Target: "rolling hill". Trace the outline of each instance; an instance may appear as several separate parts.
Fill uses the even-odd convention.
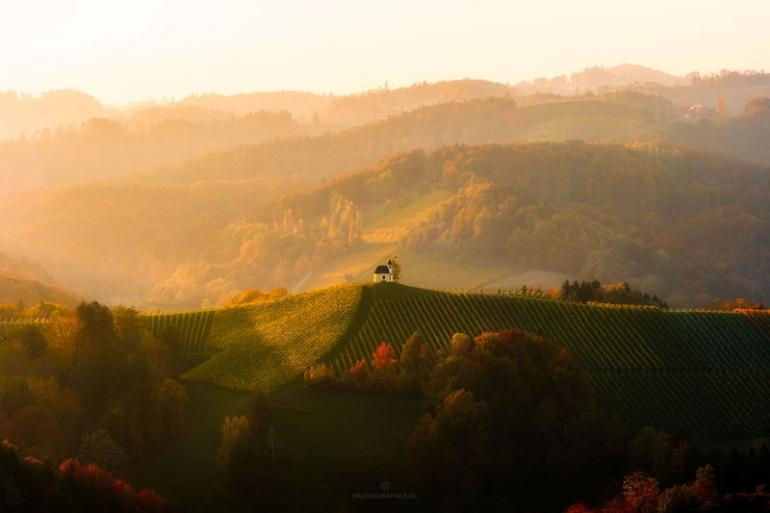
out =
[[[3,195],[19,191],[36,190],[75,184],[97,179],[102,180],[120,178],[126,175],[197,158],[212,152],[227,150],[276,138],[301,135],[304,131],[287,112],[256,112],[237,117],[222,113],[165,108],[139,112],[131,119],[94,118],[74,128],[41,131],[32,136],[0,142],[0,190]]]
[[[77,296],[51,284],[42,282],[36,279],[6,271],[0,269],[0,304],[5,303],[19,304],[20,303],[29,306],[45,301],[71,306],[75,305],[78,301]]]
[[[665,296],[671,304],[704,304],[741,295],[763,301],[768,291],[765,253],[767,170],[712,154],[656,144],[626,147],[610,144],[658,138],[672,115],[667,101],[632,93],[613,93],[593,98],[547,99],[520,106],[510,99],[493,98],[425,107],[372,124],[322,136],[284,139],[222,152],[122,181],[85,184],[0,200],[0,243],[16,253],[36,257],[68,286],[105,300],[166,308],[209,306],[238,290],[281,286],[298,292],[362,277],[371,263],[396,250],[427,271],[416,284],[435,287],[550,285],[558,277],[629,281],[633,286]],[[397,154],[408,149],[498,141],[562,140],[576,138],[603,143],[584,145],[574,143],[514,145],[509,148],[463,146]],[[575,231],[581,236],[568,240],[562,235]]]
[[[770,174],[769,169],[709,154],[659,144],[626,146],[569,142],[447,147],[431,153],[413,152],[382,161],[378,166],[343,176],[314,190],[286,195],[279,203],[255,208],[240,229],[278,223],[277,233],[297,244],[315,240],[328,254],[317,251],[296,276],[307,276],[302,287],[318,287],[347,279],[364,279],[372,263],[392,254],[404,255],[407,274],[411,265],[422,270],[410,274],[410,282],[421,286],[477,288],[482,287],[554,286],[566,277],[627,282],[663,296],[675,305],[705,305],[720,297],[748,296],[761,301],[770,290],[765,273],[766,225],[770,218],[765,206]],[[360,238],[351,242],[349,226],[342,221],[351,217],[328,207],[341,198],[353,205],[349,211],[361,213]],[[234,265],[225,271],[230,276],[247,265],[258,265],[234,251],[247,241],[233,246]],[[333,220],[334,234],[319,227],[322,219]],[[248,250],[265,256],[270,248]],[[275,212],[291,214],[283,221]]]
[[[768,434],[770,385],[770,314],[763,312],[666,311],[653,307],[577,304],[538,298],[496,294],[447,293],[392,284],[353,285],[320,290],[262,304],[216,311],[208,342],[214,356],[187,374],[186,379],[217,384],[237,390],[278,389],[300,377],[304,369],[317,362],[328,362],[339,376],[360,359],[370,359],[375,346],[384,340],[391,342],[397,351],[413,331],[421,331],[434,352],[447,348],[452,333],[460,331],[473,335],[515,327],[541,334],[568,348],[590,372],[598,398],[607,406],[617,410],[631,427],[650,425],[676,433],[681,432],[707,443],[742,439]]]
[[[76,295],[59,287],[45,269],[36,263],[26,260],[16,258],[0,253],[0,305],[4,303],[17,306],[21,305],[32,306],[43,301],[61,304],[70,307],[75,305],[79,300]]]
[[[641,127],[655,110],[625,98],[609,98],[552,102],[517,107],[514,101],[502,98],[443,104],[419,109],[370,125],[328,135],[278,140],[221,152],[125,180],[88,183],[0,199],[0,242],[18,254],[33,256],[68,284],[76,284],[80,291],[113,302],[133,302],[168,307],[199,306],[204,297],[214,304],[221,296],[246,287],[246,279],[258,287],[271,283],[290,287],[309,271],[301,261],[311,251],[304,247],[285,253],[283,265],[268,259],[234,280],[226,276],[227,260],[238,254],[245,235],[254,231],[237,225],[246,213],[262,205],[273,218],[284,215],[280,207],[270,203],[270,198],[287,189],[303,190],[302,182],[316,183],[323,176],[331,178],[397,152],[420,147],[431,148],[445,144],[476,143],[522,139],[578,137],[593,139],[614,139],[648,131]],[[182,294],[164,282],[212,280],[221,278],[214,290],[206,286]],[[279,268],[286,277],[263,277],[264,270]],[[117,241],[114,226],[124,227]],[[212,246],[207,243],[214,239],[222,241]]]
[[[609,94],[598,97],[562,98],[548,98],[519,106],[514,99],[501,97],[456,101],[421,107],[364,125],[314,137],[290,138],[246,146],[230,151],[217,152],[209,156],[137,175],[136,179],[157,183],[189,183],[200,180],[243,179],[265,174],[278,175],[294,174],[329,178],[396,153],[416,149],[430,150],[444,145],[515,141],[580,139],[594,141],[632,142],[655,139],[658,135],[658,123],[669,116],[670,103],[635,93]]]

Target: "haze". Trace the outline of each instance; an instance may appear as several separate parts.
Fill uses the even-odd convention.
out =
[[[565,73],[589,66],[634,62],[679,75],[692,71],[710,72],[722,67],[732,69],[770,69],[768,53],[759,50],[770,47],[770,33],[764,25],[770,14],[770,3],[762,1],[679,1],[618,2],[609,0],[521,2],[489,2],[447,1],[378,3],[354,1],[317,2],[307,1],[275,2],[231,0],[216,3],[142,0],[124,3],[83,0],[71,2],[45,1],[7,3],[0,21],[0,88],[32,93],[68,87],[85,91],[110,104],[177,97],[208,91],[230,93],[254,90],[306,90],[318,92],[348,93],[382,86],[386,81],[392,87],[416,82],[468,77],[510,82]]]

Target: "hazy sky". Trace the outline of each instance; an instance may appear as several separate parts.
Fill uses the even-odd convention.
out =
[[[179,97],[195,92],[214,91],[228,93],[258,90],[294,89],[343,93],[378,87],[387,81],[392,88],[420,81],[472,77],[508,82],[580,70],[588,66],[633,62],[680,74],[694,70],[715,71],[722,69],[770,69],[770,0],[536,0],[530,1],[314,0],[218,0],[209,2],[149,0],[0,0],[0,88],[34,93],[62,87],[78,88],[110,103]]]

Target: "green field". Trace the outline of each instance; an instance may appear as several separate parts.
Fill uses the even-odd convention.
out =
[[[685,433],[704,443],[742,439],[769,434],[770,428],[770,314],[758,312],[667,311],[652,307],[575,304],[544,299],[495,294],[448,293],[391,284],[371,286],[349,285],[292,296],[275,301],[219,310],[214,315],[206,347],[215,354],[185,375],[187,379],[215,384],[235,390],[274,390],[299,378],[308,366],[327,361],[340,376],[361,358],[369,359],[377,343],[391,341],[397,353],[413,331],[421,331],[434,351],[445,349],[453,333],[460,331],[473,335],[515,327],[543,335],[568,348],[590,372],[600,402],[620,412],[632,428],[649,424],[676,433]]]

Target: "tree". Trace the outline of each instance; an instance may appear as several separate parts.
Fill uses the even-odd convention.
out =
[[[180,435],[184,429],[187,409],[190,399],[184,387],[178,382],[170,378],[165,378],[158,386],[155,395],[155,412],[158,416],[159,423],[162,430],[161,438],[164,440],[174,438]]]
[[[78,346],[101,345],[108,344],[114,340],[115,332],[113,316],[109,308],[95,301],[91,303],[82,303],[77,307],[76,311]]]
[[[304,373],[304,379],[306,383],[326,387],[333,385],[336,381],[336,377],[331,367],[325,363],[310,366]]]
[[[457,453],[457,460],[482,461],[467,478],[481,509],[500,501],[525,509],[554,500],[553,490],[560,490],[561,499],[574,495],[584,497],[618,469],[625,451],[624,427],[617,416],[599,409],[594,403],[590,379],[587,373],[569,352],[546,339],[524,332],[511,330],[498,333],[485,333],[475,338],[472,349],[452,352],[433,369],[425,389],[428,401],[434,412],[421,420],[415,432],[412,446],[424,445],[417,453],[418,469],[433,469],[434,473],[423,477],[441,483],[442,489],[455,487],[452,463],[445,460],[447,451]],[[473,412],[475,443],[461,440],[453,429],[468,425],[466,420],[454,422],[449,419],[458,412]],[[462,337],[458,337],[458,347],[467,344]]]
[[[263,428],[256,428],[245,414],[237,417],[225,417],[220,432],[220,442],[216,458],[217,464],[224,477],[226,485],[234,491],[240,493],[266,487],[270,485],[275,458],[275,443],[274,430],[265,423]]]
[[[371,374],[366,360],[361,359],[352,365],[348,373],[349,378],[352,382],[354,386],[360,390],[365,390],[369,386],[371,378]]]
[[[459,495],[458,499],[469,504],[476,502],[473,487],[489,456],[490,447],[485,424],[488,420],[486,403],[475,399],[471,392],[460,389],[452,392],[446,396],[436,410],[434,415],[427,414],[422,417],[410,438],[410,452],[414,455],[421,474],[431,480],[440,480],[444,489],[453,490]]]
[[[385,369],[394,368],[397,363],[396,355],[391,343],[384,341],[377,346],[372,354],[372,367],[375,369]]]
[[[411,335],[402,348],[400,362],[401,368],[405,375],[407,382],[412,386],[417,386],[420,382],[425,380],[430,370],[431,356],[428,346],[420,332],[416,331]]]
[[[40,327],[36,325],[26,325],[21,333],[21,341],[25,354],[32,359],[36,359],[44,356],[47,350],[47,340]]]
[[[82,463],[91,464],[95,464],[102,468],[115,472],[119,472],[123,470],[128,462],[128,457],[124,450],[116,444],[107,431],[100,429],[84,437],[81,441],[78,458]]]
[[[12,415],[18,410],[31,404],[33,400],[27,381],[24,378],[17,376],[11,377],[0,377],[0,405],[7,415]]]
[[[452,335],[450,343],[450,355],[460,357],[467,356],[472,350],[474,346],[473,340],[467,335],[463,333],[456,333]]]
[[[135,348],[141,341],[145,332],[145,326],[144,322],[135,308],[131,307],[118,306],[112,311],[113,317],[114,331],[121,342],[131,348]]]
[[[631,507],[632,511],[647,512],[653,513],[656,508],[658,497],[660,493],[658,481],[642,472],[636,471],[624,477],[623,484],[623,496],[625,500]]]
[[[393,267],[393,277],[394,281],[400,281],[401,273],[401,266],[399,261],[398,260],[397,256],[393,255],[390,259],[391,263]]]
[[[371,380],[373,385],[387,392],[393,391],[397,385],[397,372],[396,374],[397,362],[396,354],[390,343],[383,341],[375,350],[372,354],[372,367]]]
[[[226,417],[220,429],[220,442],[216,457],[217,465],[221,471],[226,472],[230,471],[235,461],[235,454],[238,449],[251,434],[251,428],[247,416],[239,416],[237,417]]]
[[[26,454],[48,459],[56,460],[63,454],[65,434],[53,414],[46,408],[40,405],[30,405],[19,410],[12,416],[11,421],[15,430],[14,442],[23,448]]]
[[[628,458],[631,467],[642,471],[652,476],[665,485],[681,482],[693,470],[692,459],[693,453],[692,448],[687,440],[677,440],[669,433],[658,431],[651,427],[643,427],[629,443]]]

